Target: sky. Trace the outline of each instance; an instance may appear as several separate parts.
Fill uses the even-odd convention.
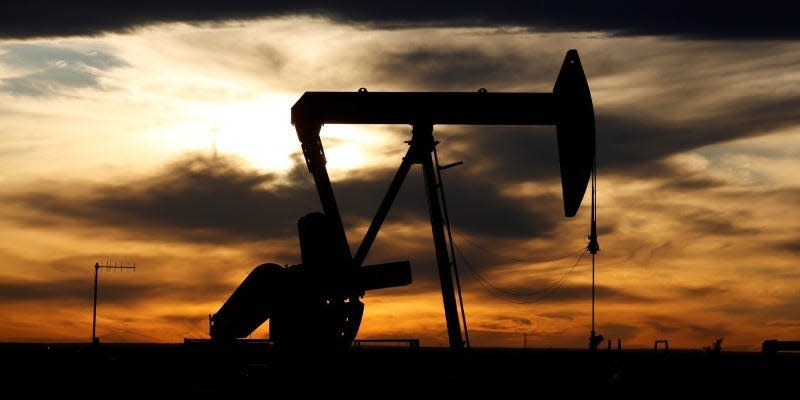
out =
[[[722,336],[724,349],[757,350],[764,339],[800,339],[800,210],[800,40],[792,6],[698,6],[678,1],[652,8],[625,1],[547,5],[512,2],[337,2],[139,2],[133,7],[78,0],[68,6],[32,1],[0,7],[0,316],[0,342],[90,341],[94,263],[135,263],[136,271],[100,271],[97,332],[102,341],[169,342],[208,336],[208,319],[255,266],[267,262],[289,265],[300,263],[296,219],[321,208],[290,120],[290,108],[305,91],[431,91],[550,92],[567,49],[578,49],[591,91],[597,126],[597,202],[600,250],[596,259],[596,331],[608,339],[621,339],[626,347],[652,347],[654,340],[668,339],[673,348],[703,348]],[[527,346],[586,348],[591,327],[591,257],[582,255],[589,227],[589,195],[575,218],[563,217],[555,128],[511,126],[435,126],[441,164],[463,160],[463,165],[443,172],[472,346]],[[420,337],[422,346],[448,345],[421,173],[413,168],[365,263],[411,260],[413,281],[410,286],[367,292],[359,338]],[[411,127],[327,125],[321,130],[333,186],[354,252],[406,150]],[[268,337],[266,323],[252,337]]]

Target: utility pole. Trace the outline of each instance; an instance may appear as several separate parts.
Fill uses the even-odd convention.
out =
[[[93,307],[92,334],[92,345],[99,345],[99,339],[96,335],[96,317],[98,293],[98,273],[100,269],[113,270],[119,269],[120,270],[135,270],[135,264],[130,265],[126,264],[109,264],[107,263],[102,265],[96,262],[94,266],[94,284]]]
[[[596,254],[600,249],[598,241],[597,228],[596,190],[596,145],[591,177],[591,214],[589,242],[587,249],[592,255],[592,298],[591,321],[590,344],[590,351],[595,352],[598,346],[603,340],[602,335],[597,336],[595,329],[595,262]]]

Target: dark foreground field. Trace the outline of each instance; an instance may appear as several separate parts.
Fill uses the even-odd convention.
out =
[[[224,398],[249,393],[276,398],[311,395],[331,397],[386,398],[466,395],[470,398],[480,395],[490,398],[550,397],[570,394],[629,395],[644,398],[661,398],[668,394],[681,396],[747,394],[795,397],[800,379],[800,353],[763,354],[736,352],[707,353],[700,351],[602,351],[595,353],[573,350],[472,349],[459,358],[444,349],[423,348],[413,351],[406,347],[364,347],[346,354],[324,357],[318,355],[288,356],[275,353],[267,343],[249,343],[223,347],[202,344],[102,344],[96,347],[83,344],[0,344],[1,382],[4,393],[18,393],[14,398],[46,393],[116,396],[177,394],[218,395]]]

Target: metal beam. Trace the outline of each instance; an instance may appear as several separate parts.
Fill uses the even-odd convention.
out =
[[[354,264],[355,268],[361,267],[393,203],[413,163],[411,155],[414,150],[412,146],[404,158],[378,209],[375,216],[372,221],[354,257]]]
[[[293,105],[291,120],[293,124],[407,124],[411,125],[421,122],[435,124],[504,125],[556,125],[557,98],[551,93],[424,92],[360,92],[307,92]]]

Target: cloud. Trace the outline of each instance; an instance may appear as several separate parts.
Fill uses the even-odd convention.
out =
[[[734,319],[742,319],[753,320],[761,322],[786,321],[791,321],[795,326],[800,325],[800,316],[797,311],[798,307],[798,301],[796,296],[789,295],[787,296],[772,296],[775,298],[770,298],[766,304],[753,303],[749,304],[738,301],[726,303],[712,308],[711,310],[723,313]]]
[[[674,295],[680,299],[693,299],[710,297],[723,295],[728,292],[728,289],[716,286],[699,286],[697,287],[678,287],[673,291],[669,291],[676,294]]]
[[[683,321],[680,321],[670,317],[663,316],[659,317],[650,317],[644,323],[656,331],[663,334],[668,334],[678,332],[680,332],[684,327]]]
[[[745,210],[741,211],[738,215],[733,215],[729,213],[720,212],[709,208],[692,208],[688,210],[684,207],[684,211],[675,210],[675,214],[685,224],[689,223],[693,225],[689,229],[692,233],[699,234],[720,235],[724,236],[733,235],[754,235],[760,233],[760,229],[743,227],[739,222],[744,216],[745,220],[749,213]]]
[[[677,318],[665,315],[656,315],[648,318],[641,322],[646,326],[661,334],[680,334],[689,335],[698,338],[708,338],[709,342],[715,338],[730,336],[735,331],[728,323],[709,321],[703,324],[692,322],[682,318]]]
[[[662,160],[670,155],[682,153],[712,144],[716,144],[737,139],[762,135],[778,129],[800,124],[800,118],[795,111],[800,105],[800,96],[778,99],[751,99],[747,102],[728,108],[724,113],[692,121],[688,124],[659,123],[653,120],[646,121],[630,115],[607,113],[597,114],[598,148],[598,161],[604,170],[619,173],[631,171],[634,166]]]
[[[15,281],[3,280],[0,284],[0,302],[7,302],[11,301],[15,302],[37,300],[45,300],[49,301],[54,300],[62,302],[74,301],[80,299],[90,299],[92,290],[90,281],[69,280],[51,281],[37,282],[39,281]]]
[[[559,179],[560,174],[555,129],[551,127],[498,126],[489,128],[485,127],[467,127],[447,128],[454,133],[445,136],[444,149],[449,150],[446,154],[453,159],[464,160],[465,168],[469,168],[473,174],[480,174],[499,182],[512,182],[539,181]],[[459,146],[450,146],[451,142],[459,143]]]
[[[183,285],[173,281],[167,282],[147,282],[113,281],[105,280],[98,290],[101,294],[103,304],[129,304],[141,302],[147,302],[153,299],[166,303],[179,301],[186,302],[205,302],[211,299],[224,299],[230,292],[230,287],[227,283],[210,281],[202,282],[193,282]],[[0,283],[0,303],[14,303],[39,301],[56,302],[63,304],[85,303],[91,300],[93,290],[91,281],[87,279],[62,279],[43,281],[3,279]]]
[[[640,327],[628,324],[610,322],[606,323],[602,323],[599,327],[602,331],[596,333],[604,335],[606,340],[612,340],[612,338],[626,338],[635,337],[641,331]]]
[[[539,314],[539,316],[547,318],[554,319],[572,321],[575,317],[575,313],[571,312],[557,311],[559,312],[548,312]]]
[[[125,182],[97,184],[74,182],[69,184],[47,183],[48,191],[32,191],[9,195],[8,200],[29,211],[12,217],[20,224],[32,226],[46,226],[54,224],[113,225],[125,227],[131,237],[225,243],[290,237],[296,235],[296,221],[301,216],[320,209],[315,190],[306,173],[296,172],[306,166],[298,166],[287,175],[299,181],[287,182],[280,176],[242,168],[235,159],[215,156],[189,155],[164,167],[154,175]],[[555,227],[556,212],[542,212],[528,207],[522,202],[502,196],[492,183],[466,176],[448,180],[447,190],[456,205],[451,214],[464,233],[517,237],[545,235]],[[365,223],[371,219],[390,181],[390,171],[374,171],[368,176],[358,176],[335,183],[334,188],[346,219]],[[408,223],[416,221],[424,224],[428,217],[420,175],[412,174],[392,212],[392,217]],[[550,204],[556,210],[557,199],[543,195],[538,202]]]
[[[797,13],[796,6],[784,2],[768,1],[759,3],[758,7],[736,3],[701,3],[682,1],[651,5],[629,0],[618,0],[599,3],[588,1],[566,4],[502,0],[489,3],[473,0],[456,2],[412,0],[400,3],[389,1],[368,2],[355,0],[330,2],[320,0],[259,2],[247,0],[229,1],[224,3],[205,1],[142,1],[134,3],[110,3],[93,0],[82,0],[67,4],[44,2],[7,3],[0,10],[0,37],[19,37],[92,35],[110,31],[118,32],[153,23],[182,21],[191,23],[249,19],[261,17],[306,14],[325,16],[338,21],[384,27],[433,25],[438,26],[521,26],[544,30],[569,31],[606,31],[621,35],[674,35],[705,38],[760,38],[783,39],[796,38],[800,32],[793,18]]]
[[[528,318],[524,318],[509,316],[499,316],[494,319],[496,319],[500,321],[509,321],[514,323],[518,325],[530,326],[532,323],[530,319]]]
[[[557,304],[587,301],[592,291],[590,284],[575,283],[553,286],[551,282],[527,282],[512,286],[495,286],[482,291],[481,296],[488,297],[484,301],[496,302],[498,300],[521,304]],[[609,302],[631,304],[645,304],[654,302],[656,299],[634,293],[625,289],[602,285],[596,285],[596,291],[597,297]]]
[[[470,332],[471,334],[473,330],[480,331],[497,331],[501,332],[516,331],[523,331],[532,327],[532,320],[525,318],[499,315],[501,316],[491,316],[484,319],[472,322]]]
[[[774,246],[779,250],[784,251],[791,253],[795,253],[800,254],[800,241],[794,240],[789,240],[791,241],[786,241],[778,243]]]
[[[670,172],[671,178],[667,178],[665,183],[660,186],[659,190],[680,192],[691,191],[702,191],[722,187],[727,183],[720,179],[711,177],[701,173],[688,173],[681,171],[677,168],[663,167],[663,169],[657,167],[656,170],[663,170],[660,172]]]
[[[85,51],[50,45],[18,43],[2,46],[2,57],[0,63],[13,71],[24,71],[20,74],[0,79],[0,92],[7,92],[15,95],[38,96],[66,93],[70,90],[86,88],[95,88],[100,86],[99,75],[102,71],[126,65],[123,61],[109,54],[99,51]]]
[[[523,275],[518,273],[513,283],[504,285],[492,282],[490,278],[484,277],[477,281],[470,275],[464,274],[462,281],[470,284],[470,290],[485,298],[483,302],[502,302],[528,305],[533,304],[552,305],[577,303],[589,301],[592,291],[591,284],[583,283],[555,282],[538,279],[525,279]],[[730,292],[728,288],[714,285],[698,286],[688,286],[676,285],[672,287],[662,286],[658,292],[644,294],[640,291],[623,285],[618,286],[597,284],[595,288],[596,298],[604,304],[650,307],[683,302],[694,303],[711,299],[725,299]],[[572,313],[560,311],[540,314],[540,316],[551,319],[572,320],[576,316]]]
[[[381,82],[394,82],[401,80],[431,91],[463,91],[466,87],[476,91],[481,87],[495,88],[514,82],[530,82],[537,79],[556,79],[551,67],[547,62],[530,65],[526,56],[501,51],[491,55],[485,48],[450,46],[449,47],[428,45],[410,49],[382,51],[383,56],[379,58],[371,68],[374,69],[372,79]]]
[[[502,193],[504,182],[491,176],[459,172],[450,170],[444,179],[444,184],[451,221],[461,232],[482,235],[491,235],[497,238],[529,238],[548,235],[553,231],[560,216],[561,210],[560,199],[554,195],[546,194],[518,198],[507,196]],[[391,215],[401,219],[413,218],[422,221],[429,220],[422,175],[418,170],[409,175]],[[370,211],[365,215],[371,219],[375,209],[390,181],[389,176],[372,183],[379,188],[381,194],[377,196],[369,196],[370,192],[364,192],[363,189],[369,187],[366,182],[351,181],[338,183],[334,190],[343,194],[343,201],[351,202],[352,196],[356,196],[367,203],[364,207]]]
[[[157,240],[166,238],[205,241],[224,242],[282,237],[293,234],[297,218],[307,211],[301,209],[303,202],[297,199],[309,198],[314,192],[280,184],[275,175],[240,168],[235,160],[221,157],[188,156],[167,166],[158,174],[118,184],[101,184],[94,186],[79,181],[74,185],[65,185],[49,192],[32,192],[14,196],[17,202],[34,211],[35,215],[22,222],[29,224],[45,224],[53,222],[50,217],[92,225],[123,225],[139,238],[150,237]]]
[[[800,95],[794,93],[793,77],[780,71],[796,63],[800,55],[791,44],[770,42],[734,43],[735,52],[726,50],[728,45],[711,42],[690,43],[659,38],[626,39],[618,50],[615,38],[571,40],[579,46],[595,100],[599,149],[598,161],[602,171],[629,175],[670,174],[676,171],[653,163],[669,156],[715,144],[762,135],[800,124],[796,110],[800,104]],[[521,90],[550,91],[564,49],[553,50],[555,46],[537,46],[552,36],[553,41],[568,42],[564,35],[498,34],[479,30],[434,34],[424,45],[387,30],[375,36],[385,40],[350,39],[360,31],[339,26],[344,32],[342,41],[356,48],[335,65],[298,56],[291,48],[278,48],[274,43],[285,37],[273,32],[268,40],[241,43],[247,36],[238,31],[224,35],[209,28],[196,35],[181,35],[170,41],[181,58],[167,63],[164,58],[152,62],[176,67],[190,62],[196,72],[236,76],[254,73],[252,84],[268,79],[279,81],[297,91],[334,69],[346,85],[374,82],[408,90],[473,90],[486,86],[490,91]],[[437,132],[446,132],[445,139],[461,145],[453,155],[505,180],[526,181],[558,178],[558,166],[553,128],[506,127],[437,127]],[[33,46],[22,50],[12,47],[12,54],[25,54],[26,65],[72,57],[78,65],[91,65],[94,70],[109,68],[122,62],[103,52],[95,52],[93,58],[73,50]],[[47,78],[33,74],[7,85],[7,90],[31,94],[78,85],[96,84],[96,76]],[[193,99],[214,91],[183,86],[178,92]],[[408,29],[408,38],[427,33],[423,30]],[[709,180],[697,176],[693,184],[711,184]],[[295,75],[297,70],[305,72],[301,81]],[[310,23],[316,20],[298,19],[299,23]],[[323,53],[320,58],[327,61],[331,54]],[[167,55],[171,47],[161,43]],[[112,59],[102,63],[101,56]],[[206,70],[216,64],[220,69]],[[357,61],[359,68],[349,66]]]
[[[595,107],[599,165],[602,171],[641,176],[668,175],[676,170],[661,164],[667,157],[730,141],[766,135],[800,125],[800,96],[790,83],[797,80],[783,72],[788,65],[796,64],[800,55],[794,46],[772,42],[735,43],[736,52],[728,52],[723,44],[659,39],[605,39],[593,41],[585,38],[568,44],[580,48]],[[393,47],[402,50],[377,49],[363,59],[370,79],[410,90],[474,90],[484,86],[490,91],[524,91],[549,92],[557,74],[561,54],[550,51],[553,47],[530,48],[519,39],[524,35],[496,35],[491,46],[484,41],[466,41],[456,34],[448,44],[432,38],[424,44],[395,43]],[[486,174],[496,174],[498,179],[523,181],[558,178],[555,131],[552,127],[486,126],[436,126],[436,134],[446,140],[444,149],[452,151],[451,143],[457,144],[454,157],[485,168]],[[697,176],[689,183],[699,187],[715,184],[709,177]],[[541,38],[532,36],[532,43],[540,43]]]
[[[212,245],[234,248],[262,242],[270,251],[244,248],[253,260],[276,261],[282,264],[299,262],[296,238],[297,219],[306,213],[320,209],[316,192],[305,165],[297,165],[285,175],[265,173],[242,166],[236,158],[188,153],[183,157],[158,169],[151,175],[111,183],[65,182],[40,182],[48,191],[34,189],[4,196],[6,201],[19,211],[7,217],[21,227],[97,234],[97,227],[103,227],[103,236],[149,243],[175,243],[185,247],[200,246],[196,252],[204,253]],[[452,172],[446,183],[451,215],[461,236],[482,237],[484,246],[493,247],[505,241],[525,240],[552,235],[561,216],[560,199],[550,195],[515,198],[502,196],[497,185],[480,176]],[[411,260],[415,285],[410,288],[401,288],[401,292],[417,293],[438,288],[438,271],[433,260],[433,249],[422,177],[418,168],[414,168],[403,187],[366,263],[402,260]],[[351,228],[350,241],[353,251],[360,242],[363,228],[371,220],[394,171],[377,169],[363,175],[357,174],[333,184],[346,226]],[[130,256],[146,264],[164,264],[164,255],[156,256],[147,252],[150,262],[137,255]],[[120,288],[115,296],[123,296],[129,292],[160,294],[138,287]],[[207,268],[227,263],[218,257],[199,261]],[[205,298],[225,298],[222,290]],[[236,264],[236,270],[249,270],[249,264]],[[228,283],[227,291],[232,288],[229,281],[218,276],[216,282]],[[57,292],[43,287],[34,293]],[[190,261],[172,260],[172,264],[182,264]],[[64,291],[64,295],[77,296],[74,292]],[[274,241],[286,243],[275,248]]]

